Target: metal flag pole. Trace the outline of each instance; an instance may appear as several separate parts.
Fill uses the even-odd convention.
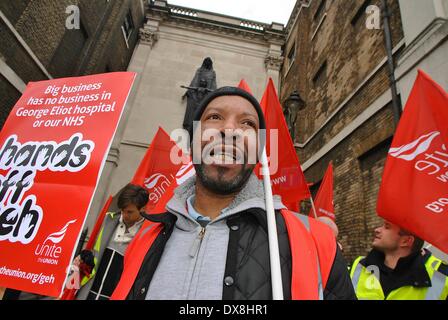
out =
[[[314,218],[317,219],[317,215],[314,203],[312,196],[311,194],[310,199],[310,200],[312,207],[314,215]]]
[[[272,288],[273,300],[283,300],[283,293],[281,269],[278,239],[274,208],[270,174],[266,151],[266,147],[264,147],[261,159],[262,171],[265,196],[267,219],[269,246],[270,259]]]

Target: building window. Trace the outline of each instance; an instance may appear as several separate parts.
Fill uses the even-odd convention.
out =
[[[322,26],[327,15],[326,10],[327,12],[327,4],[326,0],[322,0],[319,5],[319,6],[316,11],[313,18],[313,25],[315,25],[316,26],[312,35],[311,40],[312,42],[316,36],[318,32]]]
[[[327,76],[327,62],[325,59],[324,63],[323,63],[315,74],[312,80],[314,84],[316,87],[319,86],[326,80]]]
[[[377,199],[378,194],[381,182],[381,178],[385,163],[392,140],[392,136],[366,152],[358,158],[360,169],[361,170],[362,192],[365,196],[363,200],[362,211],[365,215],[364,222],[367,229],[365,234],[372,234],[374,229],[381,223],[376,211]]]
[[[134,25],[132,17],[131,11],[128,11],[128,12],[123,23],[122,28],[123,33],[127,47],[129,48],[129,40],[134,30]]]
[[[364,2],[359,8],[356,13],[353,17],[351,21],[351,25],[354,26],[360,21],[360,18],[364,16],[367,8],[371,3],[371,0],[365,0]]]
[[[313,19],[318,22],[320,21],[322,17],[326,10],[326,0],[322,0],[315,14]]]
[[[288,65],[290,68],[293,63],[294,63],[296,55],[296,45],[294,42],[293,44],[289,51],[288,56]]]

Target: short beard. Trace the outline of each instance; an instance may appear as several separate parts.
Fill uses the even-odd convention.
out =
[[[244,164],[242,169],[236,177],[230,181],[226,181],[222,179],[226,169],[222,168],[218,168],[218,179],[213,179],[207,176],[204,169],[204,163],[194,165],[196,172],[197,177],[202,185],[207,189],[216,194],[221,195],[225,195],[234,194],[240,191],[245,185],[249,179],[253,171],[254,167],[247,167],[247,164]]]

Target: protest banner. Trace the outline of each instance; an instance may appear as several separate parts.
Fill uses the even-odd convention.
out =
[[[103,167],[134,78],[134,73],[120,72],[29,83],[24,93],[11,112],[0,134],[0,286],[48,296],[59,296],[62,291],[69,267]]]

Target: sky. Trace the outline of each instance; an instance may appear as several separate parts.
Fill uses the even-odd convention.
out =
[[[218,13],[260,22],[268,23],[277,22],[284,24],[286,26],[293,8],[297,0],[278,0],[274,1],[270,0],[168,0],[168,4],[171,4],[196,9]]]

